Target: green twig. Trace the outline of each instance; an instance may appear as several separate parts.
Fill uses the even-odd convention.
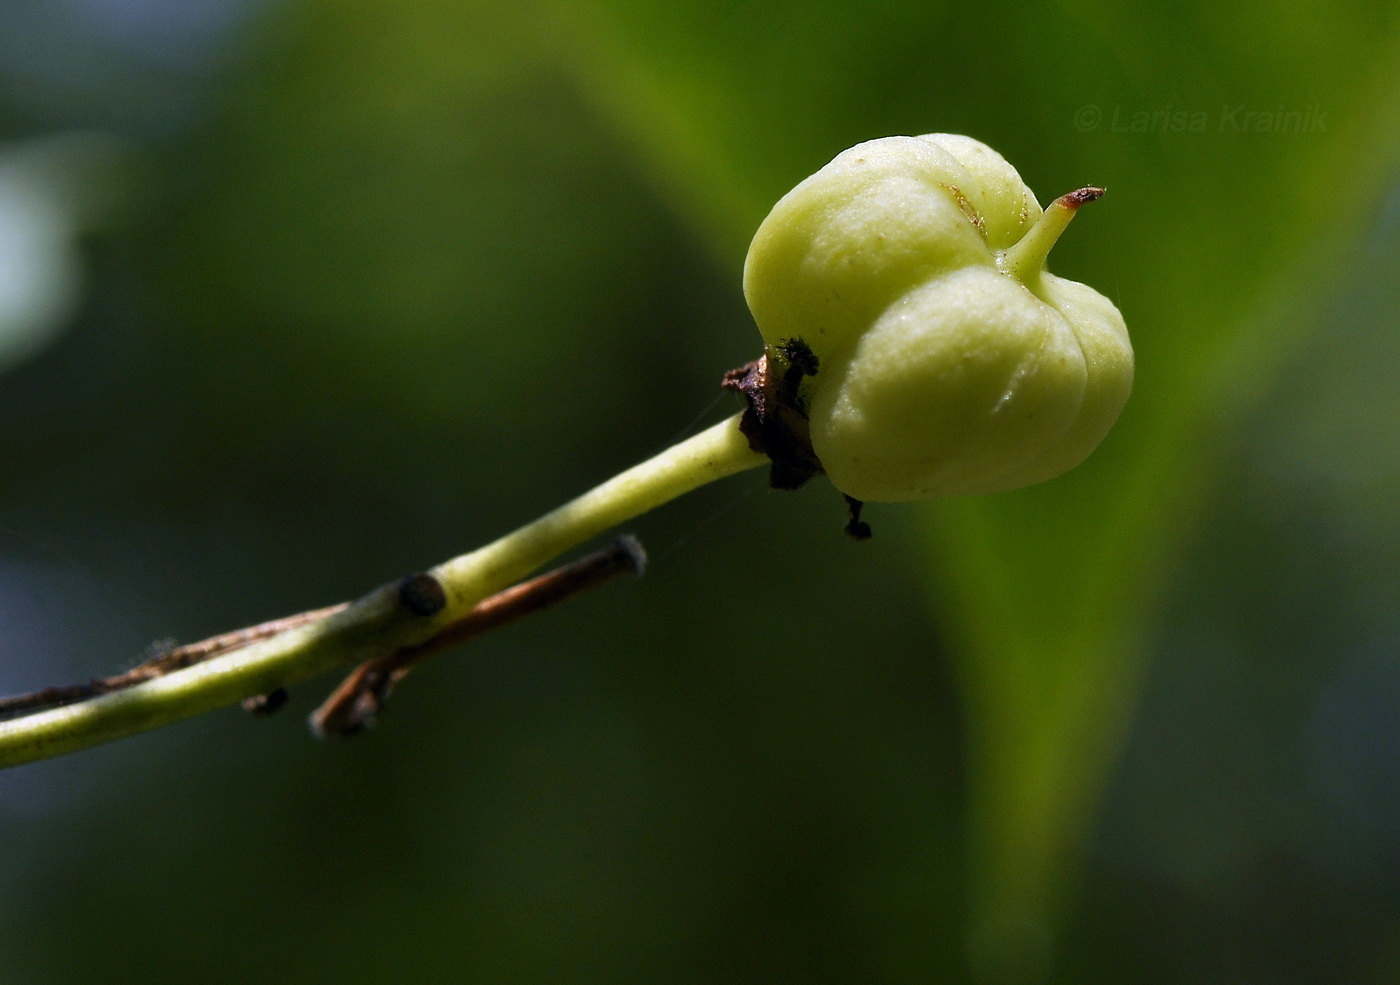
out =
[[[482,548],[442,563],[424,574],[385,585],[335,613],[233,651],[121,690],[0,723],[0,768],[62,755],[168,724],[291,685],[324,672],[419,644],[466,616],[483,599],[517,582],[562,552],[706,483],[768,463],[738,430],[738,414],[624,472],[552,512]]]

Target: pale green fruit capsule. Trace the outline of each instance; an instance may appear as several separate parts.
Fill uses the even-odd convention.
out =
[[[1081,462],[1102,440],[1129,396],[1134,360],[1124,321],[1113,303],[1085,285],[1055,277],[1044,269],[1046,255],[1079,206],[1102,193],[1090,188],[1061,197],[1043,212],[1015,170],[991,148],[962,135],[934,134],[873,140],[848,149],[781,199],[755,234],[745,265],[744,292],[770,353],[783,341],[801,339],[819,359],[819,372],[805,384],[812,447],[835,487],[860,501],[894,501],[1009,490],[1057,476]]]

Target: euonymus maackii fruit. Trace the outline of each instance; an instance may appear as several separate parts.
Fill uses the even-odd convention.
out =
[[[1045,256],[1080,205],[1102,193],[1092,187],[1061,197],[1043,211],[1014,168],[992,149],[964,135],[932,134],[872,140],[852,147],[784,196],[757,230],[746,260],[743,289],[772,360],[784,344],[799,339],[816,356],[820,370],[802,385],[812,449],[834,486],[855,500],[892,501],[1009,490],[1057,476],[1080,463],[1101,442],[1129,396],[1134,358],[1122,316],[1112,303],[1093,289],[1046,272]]]

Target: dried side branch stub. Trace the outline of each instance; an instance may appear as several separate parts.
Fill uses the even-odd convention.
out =
[[[425,657],[550,606],[624,573],[642,574],[647,556],[639,541],[630,536],[622,536],[606,548],[550,572],[507,589],[478,603],[465,617],[447,625],[427,641],[364,662],[349,675],[310,717],[311,728],[318,737],[355,735],[373,726],[393,688]],[[425,575],[406,578],[405,585],[413,578],[430,578]]]

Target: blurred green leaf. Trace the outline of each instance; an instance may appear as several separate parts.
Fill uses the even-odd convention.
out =
[[[1111,189],[1056,250],[1055,271],[1093,284],[1118,301],[1133,333],[1140,367],[1135,394],[1115,432],[1088,464],[1063,479],[1015,494],[943,503],[929,509],[928,555],[941,618],[953,629],[968,716],[973,957],[989,977],[1033,977],[1043,968],[1074,852],[1084,836],[1135,696],[1143,646],[1174,551],[1216,469],[1214,454],[1237,414],[1310,325],[1310,311],[1329,290],[1396,154],[1400,14],[1393,5],[1300,3],[1225,7],[1200,0],[1167,8],[1078,3],[983,7],[919,2],[648,3],[643,0],[600,0],[566,6],[578,42],[568,49],[591,98],[635,143],[655,183],[737,274],[749,236],[773,201],[847,145],[889,133],[966,132],[1000,149],[1044,199],[1092,181]]]

